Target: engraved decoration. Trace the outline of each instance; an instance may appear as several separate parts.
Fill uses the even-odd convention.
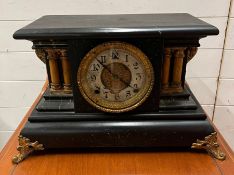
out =
[[[187,49],[187,62],[188,62],[196,55],[198,48],[196,47],[191,47]]]
[[[205,149],[210,155],[219,160],[225,160],[226,156],[225,155],[219,148],[219,146],[217,142],[217,133],[215,132],[213,133],[210,134],[212,135],[206,136],[204,140],[201,140],[197,139],[197,142],[192,144],[191,148],[196,149]]]
[[[44,49],[36,49],[35,52],[38,58],[45,64],[46,64],[46,53]]]
[[[40,143],[38,141],[32,142],[28,138],[24,137],[21,135],[20,134],[18,139],[19,143],[19,147],[18,145],[17,150],[20,152],[15,156],[13,157],[12,162],[15,164],[17,164],[24,160],[26,157],[34,151],[39,150],[44,150],[44,148],[42,144],[38,144]]]

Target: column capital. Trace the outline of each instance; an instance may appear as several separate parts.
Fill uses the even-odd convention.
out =
[[[187,62],[188,62],[196,55],[198,48],[196,47],[190,47],[188,48],[187,49]]]
[[[61,60],[62,59],[67,59],[68,55],[67,53],[67,49],[65,48],[61,48],[63,49],[58,49],[58,51],[57,52]]]
[[[37,56],[42,62],[46,64],[46,51],[44,49],[40,49],[38,48],[34,50],[36,51],[35,52]]]
[[[185,52],[184,54],[185,48],[175,48],[174,50],[173,48],[174,55],[175,57],[180,58],[184,58],[185,56]]]
[[[47,58],[50,59],[57,59],[59,55],[58,56],[58,51],[59,49],[50,48],[46,48],[45,50],[47,54]]]
[[[171,48],[165,48],[164,51],[165,56],[170,56],[171,54]]]

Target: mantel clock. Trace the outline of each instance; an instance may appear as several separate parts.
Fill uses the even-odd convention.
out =
[[[212,155],[219,159],[224,159],[225,155],[218,149],[215,130],[209,122],[204,112],[185,81],[186,66],[196,53],[199,46],[199,39],[211,35],[218,35],[218,29],[188,14],[125,14],[121,15],[56,15],[44,16],[14,33],[14,39],[25,39],[33,42],[33,48],[41,61],[46,65],[49,84],[47,89],[31,114],[19,137],[19,154],[12,160],[16,163],[22,161],[28,154],[35,150],[66,148],[113,148],[118,149],[122,148],[131,149],[135,148],[180,147],[187,147],[207,150]]]

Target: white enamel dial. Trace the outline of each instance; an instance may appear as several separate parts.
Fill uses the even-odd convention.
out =
[[[79,67],[78,74],[78,84],[81,92],[85,99],[92,105],[104,111],[109,112],[122,112],[130,110],[140,105],[148,96],[152,88],[153,82],[153,69],[150,62],[143,52],[137,48],[129,44],[120,42],[109,42],[100,45],[91,50],[85,57],[82,61]]]

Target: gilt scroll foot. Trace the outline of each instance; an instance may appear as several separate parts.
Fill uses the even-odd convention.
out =
[[[193,143],[191,147],[191,148],[196,149],[203,149],[207,151],[209,155],[210,154],[213,157],[219,160],[225,160],[226,156],[225,153],[220,150],[219,145],[217,142],[217,133],[215,132],[213,133],[211,133],[211,135],[206,136],[204,140],[201,140],[197,139],[196,143]]]
[[[21,135],[20,134],[18,139],[19,143],[19,147],[18,145],[17,149],[19,153],[15,156],[13,157],[12,162],[15,164],[17,164],[21,162],[34,151],[39,150],[44,150],[44,149],[43,145],[38,142],[39,141],[31,142],[29,138],[24,137]]]

